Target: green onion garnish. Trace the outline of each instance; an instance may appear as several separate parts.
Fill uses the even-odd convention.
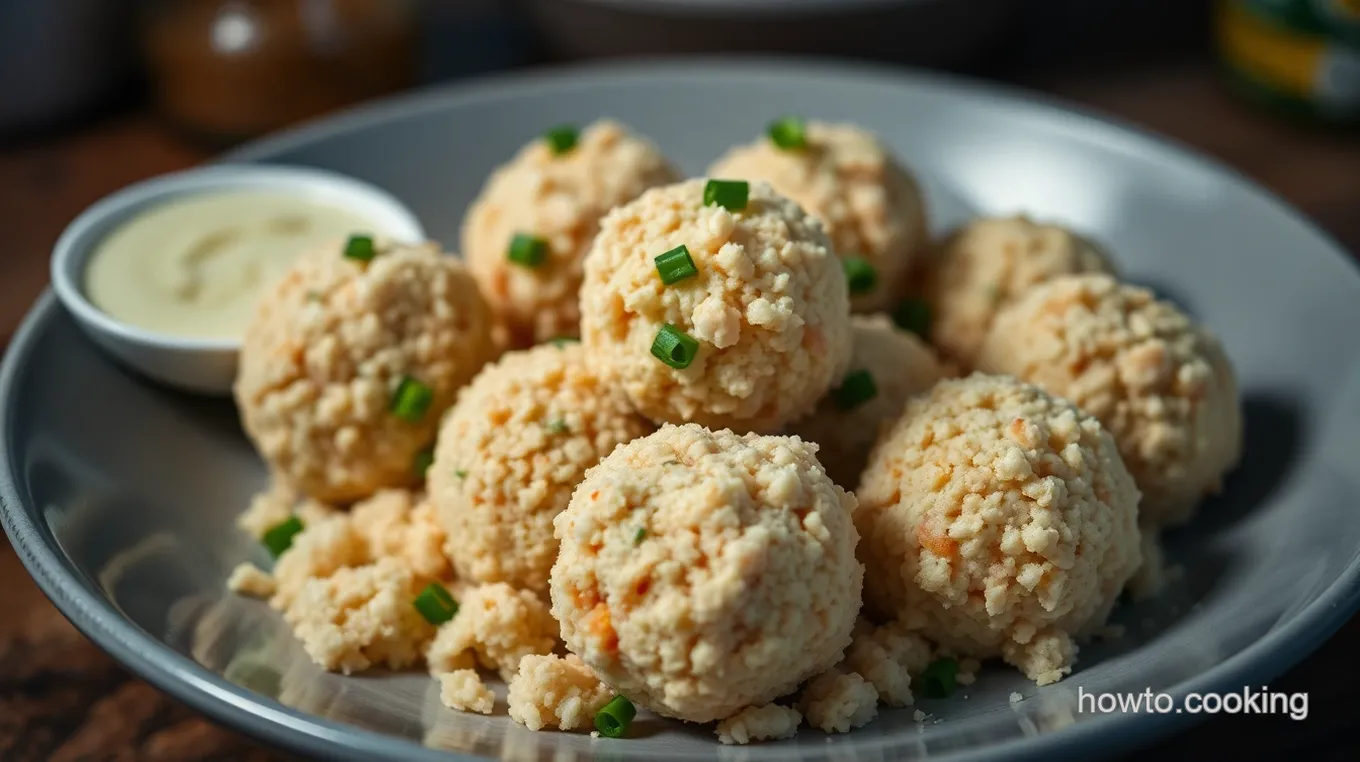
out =
[[[670,285],[680,281],[697,275],[698,271],[693,261],[687,246],[682,245],[655,257],[654,261],[663,284]]]
[[[527,234],[516,234],[512,239],[507,251],[507,259],[511,262],[531,269],[540,266],[546,258],[548,245],[546,239]]]
[[[413,605],[426,621],[437,626],[449,621],[458,613],[459,605],[444,586],[437,582],[430,582],[415,598]]]
[[[874,398],[877,394],[876,384],[871,374],[863,369],[851,373],[845,377],[840,386],[832,391],[831,395],[836,403],[842,410],[849,411]]]
[[[579,131],[574,125],[560,125],[546,131],[542,137],[553,154],[560,156],[569,152],[577,145],[579,137]]]
[[[347,258],[363,262],[368,262],[376,256],[376,249],[372,236],[366,235],[351,235],[346,243],[343,254]]]
[[[596,729],[603,735],[610,738],[618,738],[624,735],[636,714],[636,710],[633,704],[623,696],[619,695],[614,698],[599,711],[595,717],[594,722]]]
[[[677,369],[685,369],[690,365],[697,354],[699,345],[698,341],[681,331],[673,325],[666,323],[655,337],[651,350],[652,354],[670,367]]]
[[[856,256],[848,256],[843,261],[843,267],[851,294],[862,294],[872,291],[877,283],[877,272],[873,265],[863,258]]]
[[[772,122],[768,127],[768,135],[772,142],[778,147],[785,150],[800,150],[806,148],[806,124],[801,118],[786,116]]]
[[[946,657],[938,659],[928,665],[922,673],[921,678],[924,694],[930,698],[947,698],[956,690],[956,678],[959,666],[955,659]]]
[[[267,530],[262,537],[262,541],[273,557],[277,558],[289,549],[295,536],[304,530],[304,524],[296,515],[291,517]]]
[[[453,472],[457,478],[462,479],[466,478],[468,474],[467,470],[461,469],[457,469]]]
[[[578,338],[567,336],[561,336],[549,340],[553,345],[560,349],[564,348],[566,345],[579,342]]]
[[[924,337],[928,333],[931,317],[931,313],[929,305],[922,301],[914,299],[907,299],[900,303],[891,316],[898,327]]]
[[[546,425],[546,429],[550,434],[557,435],[568,433],[570,429],[567,423],[561,419],[558,419],[551,421]]]
[[[745,181],[709,180],[705,186],[703,200],[704,206],[721,206],[732,211],[741,211],[747,207],[749,199],[749,183]]]
[[[414,469],[418,476],[424,478],[433,462],[434,457],[432,448],[425,448],[417,453],[414,459]]]
[[[635,546],[641,543],[646,535],[646,529],[639,527],[634,534],[633,543]]]
[[[392,413],[404,421],[415,423],[421,420],[433,401],[433,391],[421,382],[411,377],[407,376],[402,378],[391,400],[390,408]]]

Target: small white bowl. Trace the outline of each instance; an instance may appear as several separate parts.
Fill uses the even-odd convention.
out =
[[[208,395],[229,395],[236,373],[240,340],[190,338],[159,333],[121,322],[96,307],[85,295],[85,274],[90,255],[106,235],[138,213],[175,198],[213,191],[263,190],[291,194],[347,208],[370,219],[380,233],[396,241],[415,243],[425,240],[425,231],[416,216],[393,195],[375,186],[345,175],[311,168],[275,165],[220,164],[155,177],[123,188],[87,208],[62,232],[51,257],[50,276],[55,293],[89,338],[128,367],[152,379],[183,390]]]

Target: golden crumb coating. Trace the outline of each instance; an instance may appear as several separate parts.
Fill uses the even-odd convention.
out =
[[[380,245],[376,257],[366,263],[343,256],[343,243],[335,243],[303,255],[260,301],[244,336],[234,391],[245,429],[272,469],[313,498],[332,503],[364,498],[382,487],[414,486],[420,479],[414,464],[418,453],[433,441],[440,415],[462,387],[493,354],[491,313],[468,272],[456,258],[441,254],[436,245]],[[420,418],[408,421],[392,412],[394,395],[407,377],[423,385],[432,395]]]
[[[749,707],[718,723],[714,730],[722,744],[745,744],[755,741],[779,739],[793,737],[802,721],[802,715],[795,709],[775,704]]]
[[[751,183],[747,208],[736,212],[703,203],[705,179],[654,189],[606,216],[587,262],[581,297],[583,342],[593,358],[605,367],[642,413],[657,422],[692,423],[741,431],[773,431],[811,409],[842,371],[849,357],[850,331],[847,280],[818,222],[764,183]],[[654,340],[665,325],[671,325],[698,341],[698,352],[687,369],[672,368],[651,354]],[[654,258],[684,245],[699,274],[670,285],[662,283]]]
[[[872,290],[852,296],[852,305],[856,313],[884,309],[902,286],[902,281],[929,247],[925,202],[915,178],[871,132],[854,125],[810,121],[805,124],[806,148],[782,149],[766,137],[732,149],[709,169],[709,176],[764,181],[824,222],[835,252],[843,258],[854,256],[866,260],[875,270],[878,278]]]
[[[902,419],[876,444],[862,481],[855,521],[863,538],[859,552],[867,567],[865,601],[888,618],[911,615],[921,622],[920,633],[954,653],[981,658],[1001,656],[1040,683],[1053,682],[1070,670],[1075,651],[1071,638],[1101,627],[1125,584],[1141,564],[1141,540],[1137,524],[1139,494],[1110,437],[1097,420],[1066,401],[1010,377],[975,374],[967,378],[943,381],[908,404]]]
[[[829,480],[815,458],[816,446],[795,438],[736,434],[689,425],[671,426],[620,447],[589,471],[555,526],[562,547],[552,573],[553,613],[561,625],[564,640],[602,679],[631,700],[662,715],[698,722],[723,719],[751,705],[768,703],[840,661],[859,609],[864,568],[855,559],[854,498]]]
[[[1113,273],[1113,265],[1089,240],[1059,225],[1038,223],[1024,216],[977,218],[946,239],[927,280],[927,299],[932,309],[931,342],[949,357],[971,368],[996,314],[1034,286],[1060,275],[1083,273]]]
[[[648,188],[678,181],[682,177],[651,143],[616,122],[602,119],[581,130],[577,144],[562,156],[554,153],[543,139],[535,139],[492,174],[464,220],[461,237],[463,253],[479,286],[518,344],[534,343],[557,337],[578,335],[579,311],[578,294],[582,278],[582,263],[606,211],[632,200]],[[519,233],[539,237],[548,244],[545,260],[532,268],[508,260],[507,253],[512,239]]]
[[[426,583],[398,559],[386,558],[372,564],[339,569],[328,577],[308,579],[282,614],[314,662],[326,669],[347,674],[377,665],[400,669],[418,663],[425,644],[434,636],[434,629],[413,606],[413,601]]]
[[[476,582],[503,582],[547,596],[549,572],[558,552],[552,523],[587,470],[619,445],[651,432],[654,426],[634,412],[624,393],[606,383],[578,343],[567,343],[508,353],[500,361],[485,368],[464,391],[443,422],[428,479],[431,494],[448,537],[447,552],[461,578]]]
[[[845,673],[833,668],[813,679],[804,689],[800,699],[800,708],[809,725],[828,733],[835,732],[844,733],[867,724],[877,716],[878,693],[872,684],[855,672]]]
[[[475,712],[488,715],[493,712],[495,703],[494,694],[474,669],[460,669],[448,673],[444,673],[437,676],[440,683],[440,697],[442,705],[456,710],[468,712]]]
[[[1223,476],[1240,461],[1243,439],[1241,405],[1234,371],[1219,340],[1169,302],[1157,300],[1148,289],[1120,283],[1105,275],[1060,277],[1032,290],[998,317],[979,356],[980,368],[1015,375],[1069,400],[1100,420],[1109,431],[1143,495],[1139,517],[1146,526],[1175,525],[1191,518],[1203,496],[1219,491]]]
[[[555,728],[559,730],[582,730],[591,728],[596,715],[615,695],[578,656],[570,653],[564,657],[549,654],[525,656],[521,659],[516,673],[509,681],[508,702],[510,718],[532,730]]]
[[[516,589],[503,582],[475,586],[458,591],[458,611],[454,618],[441,626],[425,654],[430,673],[437,674],[479,666],[497,671],[507,681],[515,674],[521,658],[528,655],[552,653],[558,642],[558,627],[545,603],[530,591]]]
[[[790,432],[819,445],[818,457],[835,482],[847,488],[855,487],[881,428],[896,422],[911,395],[925,391],[945,374],[932,349],[915,335],[898,329],[885,315],[852,317],[852,353],[849,369],[836,384],[839,389],[850,374],[868,373],[873,382],[874,394],[868,400],[851,406],[834,390],[820,401],[812,414],[789,425]]]

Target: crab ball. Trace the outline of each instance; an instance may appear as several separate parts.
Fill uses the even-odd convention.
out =
[[[855,522],[863,539],[859,552],[866,565],[865,603],[889,620],[910,615],[922,623],[921,634],[951,651],[978,658],[1001,657],[1041,684],[1055,681],[1071,670],[1076,651],[1074,639],[1102,625],[1125,584],[1141,565],[1141,538],[1137,522],[1139,492],[1108,434],[1097,420],[1070,403],[1011,377],[976,374],[963,379],[947,380],[909,402],[902,418],[875,446],[861,484]]]
[[[740,431],[773,431],[811,410],[842,372],[851,352],[847,281],[818,221],[764,183],[722,185],[733,195],[723,199],[734,208],[705,201],[707,182],[701,179],[655,189],[607,215],[587,261],[581,297],[582,341],[645,415],[658,422],[695,423]]]
[[[844,259],[854,258],[872,267],[874,277],[853,280],[852,305],[857,313],[885,309],[929,245],[924,199],[913,176],[872,133],[853,125],[812,121],[801,126],[802,141],[785,148],[768,136],[732,149],[709,169],[710,176],[762,180],[824,222],[835,251]]]
[[[303,255],[260,301],[244,335],[234,393],[246,431],[274,471],[316,500],[342,503],[367,497],[383,487],[413,486],[419,482],[418,455],[433,441],[441,413],[453,402],[457,392],[494,354],[491,313],[468,272],[456,258],[442,254],[437,246],[378,244],[376,256],[367,262],[344,256],[345,244],[336,242]]]
[[[860,603],[863,568],[855,558],[854,498],[829,480],[815,458],[816,446],[793,437],[738,435],[691,425],[670,426],[621,447],[592,468],[555,524],[562,549],[552,571],[552,608],[567,646],[619,693],[661,715],[697,722],[725,719],[747,707],[766,704],[837,663],[848,646]]]
[[[1217,492],[1226,473],[1240,460],[1243,438],[1241,407],[1234,371],[1219,340],[1169,302],[1157,300],[1148,289],[1119,283],[1108,275],[1064,276],[1035,288],[998,316],[978,357],[980,367],[1017,376],[1067,398],[1101,421],[1113,436],[1123,458],[1144,496],[1139,516],[1146,526],[1182,523],[1191,517],[1204,495]]]
[[[480,583],[503,582],[547,596],[549,573],[558,551],[551,522],[563,510],[586,471],[617,446],[651,432],[655,427],[634,412],[623,393],[603,383],[580,345],[573,342],[511,352],[478,374],[443,420],[428,477],[429,491],[447,536],[446,551],[460,577]]]
[[[557,137],[547,136],[525,146],[511,161],[494,172],[467,215],[462,228],[462,248],[472,272],[497,314],[503,319],[516,344],[522,346],[558,337],[578,335],[579,311],[578,294],[582,278],[582,261],[599,227],[599,219],[612,208],[632,200],[648,188],[677,181],[682,177],[650,142],[632,134],[616,122],[605,120],[592,124],[577,135],[569,131]]]
[[[847,372],[832,392],[820,402],[813,413],[790,426],[790,432],[819,445],[819,458],[835,482],[848,488],[855,487],[881,428],[897,421],[911,396],[928,389],[945,374],[932,349],[916,335],[900,330],[886,317],[878,315],[852,317],[852,358]]]
[[[1111,262],[1087,239],[1061,226],[1037,223],[1024,216],[976,219],[947,238],[927,278],[927,299],[932,309],[931,342],[949,357],[971,367],[997,313],[1035,285],[1061,275],[1085,273],[1114,273]]]

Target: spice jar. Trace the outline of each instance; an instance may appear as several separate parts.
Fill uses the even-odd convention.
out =
[[[349,104],[413,85],[417,69],[417,21],[414,0],[143,0],[143,40],[157,106],[176,125],[216,142],[233,142],[265,133]]]
[[[1216,26],[1219,48],[1236,90],[1256,101],[1281,112],[1341,124],[1360,124],[1360,0],[1219,0]]]

